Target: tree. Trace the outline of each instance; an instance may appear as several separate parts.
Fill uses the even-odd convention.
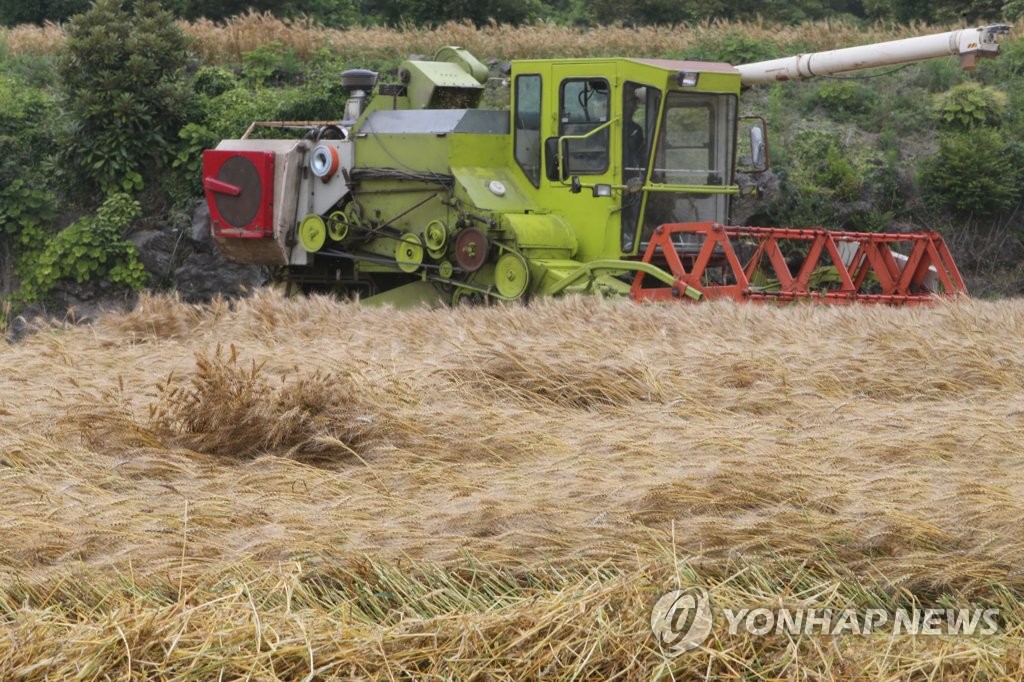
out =
[[[202,17],[215,20],[223,19],[251,11],[260,12],[269,12],[280,18],[292,18],[304,16],[326,26],[340,27],[350,25],[360,19],[361,15],[352,0],[175,0],[177,6],[169,7],[165,1],[164,6],[184,18],[192,20]]]
[[[972,23],[979,20],[996,20],[1000,18],[1006,5],[1014,4],[1003,0],[936,0],[926,3],[915,0],[864,0],[865,12],[869,18],[890,20],[902,23],[914,21],[939,22],[962,22]]]
[[[393,25],[406,22],[422,25],[434,25],[453,20],[468,20],[478,25],[483,25],[492,20],[506,24],[518,24],[534,19],[540,15],[542,6],[539,0],[369,0],[366,9],[384,22]]]
[[[4,0],[0,5],[0,24],[9,26],[28,23],[41,24],[46,21],[64,21],[74,14],[84,11],[89,8],[89,0]]]
[[[52,112],[57,107],[53,97],[48,91],[32,86],[20,78],[0,74],[0,147],[4,152],[0,159],[0,301],[11,294],[17,286],[16,270],[24,255],[44,243],[48,234],[47,229],[54,218],[56,201],[51,187],[52,179],[46,171],[49,161],[45,151],[59,146],[53,128]]]
[[[139,1],[131,12],[126,11],[119,0],[98,0],[89,11],[73,18],[68,31],[68,40],[59,62],[66,109],[74,121],[73,136],[65,151],[64,166],[76,176],[87,191],[99,190],[105,195],[115,191],[138,191],[164,168],[171,158],[178,131],[186,121],[191,93],[184,73],[187,57],[187,39],[176,25],[172,16],[153,0]]]

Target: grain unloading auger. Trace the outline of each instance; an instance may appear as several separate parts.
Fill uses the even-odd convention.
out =
[[[964,282],[938,233],[867,234],[810,229],[729,226],[730,201],[740,193],[736,173],[764,171],[768,153],[762,120],[738,117],[737,102],[742,86],[957,55],[966,69],[982,57],[996,55],[1005,26],[990,26],[745,65],[650,59],[588,59],[522,60],[511,63],[509,111],[479,109],[488,70],[466,51],[448,46],[428,61],[408,60],[399,67],[396,83],[379,83],[375,72],[353,69],[341,75],[349,96],[341,121],[262,123],[204,153],[203,178],[215,240],[225,256],[237,262],[279,266],[294,286],[359,295],[366,301],[405,304],[427,301],[453,303],[469,298],[505,300],[577,292],[630,296],[636,300],[728,298],[757,301],[870,302],[913,304],[965,293]],[[305,135],[282,139],[250,139],[258,127],[299,128]]]

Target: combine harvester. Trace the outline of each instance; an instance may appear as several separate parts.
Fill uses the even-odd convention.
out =
[[[629,296],[638,301],[729,299],[750,301],[914,304],[966,293],[964,283],[942,238],[935,232],[885,234],[729,225],[730,201],[740,193],[736,173],[761,173],[768,167],[764,119],[738,116],[738,100],[742,87],[956,55],[969,70],[983,57],[995,56],[1007,27],[997,25],[743,65],[649,59],[560,59],[513,61],[509,112],[478,109],[488,70],[464,49],[443,47],[431,61],[405,61],[395,83],[380,83],[372,70],[347,70],[340,78],[349,95],[341,122],[255,122],[241,139],[224,141],[204,153],[203,178],[215,242],[230,261],[281,267],[291,286],[361,296],[365,301],[409,305],[422,301],[452,303],[467,299],[504,300],[578,292]],[[307,130],[302,139],[250,139],[257,127]],[[790,268],[794,253],[803,260]]]

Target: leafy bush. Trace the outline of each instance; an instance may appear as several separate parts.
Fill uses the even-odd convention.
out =
[[[787,162],[784,167],[776,166],[780,179],[780,190],[767,209],[772,221],[779,225],[794,226],[823,225],[829,227],[857,227],[848,223],[849,211],[844,209],[844,204],[856,201],[864,191],[865,177],[860,165],[850,157],[836,134],[821,130],[806,130],[796,135],[787,152]],[[865,224],[872,221],[858,218],[858,224]]]
[[[238,84],[238,78],[229,70],[220,66],[207,66],[198,70],[193,79],[193,88],[196,93],[208,97],[214,97],[235,88]]]
[[[56,216],[56,203],[52,192],[30,186],[26,181],[19,179],[8,183],[0,192],[0,233],[8,236],[19,252],[39,247],[46,242],[44,229]]]
[[[295,48],[287,47],[282,43],[275,41],[243,54],[243,74],[251,86],[282,85],[299,83],[304,80],[305,65],[299,57]]]
[[[919,169],[919,179],[924,199],[936,209],[951,211],[959,217],[991,217],[1012,209],[1021,199],[1022,181],[1024,177],[1024,151],[1019,143],[1007,142],[999,132],[985,127],[964,132],[944,134],[940,140],[940,147],[937,153],[921,162]]]
[[[59,65],[67,108],[77,126],[68,144],[64,162],[84,181],[84,190],[98,190],[104,195],[112,192],[140,190],[147,179],[155,178],[170,159],[172,145],[189,109],[190,93],[183,73],[187,58],[186,39],[169,14],[152,0],[141,0],[130,14],[123,9],[119,0],[98,0],[89,11],[74,18],[69,27],[67,44]]]
[[[909,76],[906,80],[906,87],[920,87],[931,93],[937,93],[944,92],[965,81],[967,76],[956,60],[948,59],[935,59],[906,67]]]
[[[21,259],[27,253],[40,248],[46,242],[50,225],[55,217],[54,176],[50,159],[51,151],[57,147],[52,114],[55,104],[53,97],[44,90],[27,85],[21,78],[0,75],[0,148],[4,149],[0,161],[0,296],[9,294],[16,285],[15,275],[20,272]]]
[[[18,179],[4,186],[0,193],[0,295],[7,297],[16,287],[15,274],[22,275],[26,264],[25,256],[41,249],[47,241],[49,225],[55,217],[55,200],[51,192],[31,186],[23,180]]]
[[[134,246],[123,238],[123,233],[141,214],[140,204],[126,194],[113,194],[105,201],[94,216],[81,219],[58,233],[35,258],[27,259],[19,297],[27,303],[43,300],[56,284],[63,280],[82,282],[102,278],[114,284],[138,290],[145,285],[147,277]]]
[[[42,89],[30,87],[20,79],[0,75],[0,146],[3,150],[0,160],[0,186],[16,179],[31,179],[34,183],[43,184],[48,180],[45,170],[45,162],[50,153],[56,146],[51,126],[55,104],[54,98]]]
[[[202,181],[202,154],[205,149],[214,149],[222,138],[203,124],[189,123],[179,133],[180,139],[176,156],[172,163],[172,171],[164,180],[164,186],[175,205],[181,207],[191,204],[195,198],[203,194]]]
[[[935,96],[933,102],[934,116],[942,129],[956,131],[962,131],[983,126],[998,126],[1003,120],[1007,111],[1008,101],[1006,94],[994,88],[970,81],[956,86],[945,93]]]
[[[688,55],[694,58],[710,61],[716,61],[736,65],[767,60],[778,56],[781,52],[779,45],[775,41],[769,40],[752,38],[739,31],[731,30],[721,36],[711,39],[701,39],[696,46],[696,54]]]
[[[927,97],[918,89],[903,88],[890,96],[885,98],[879,106],[879,110],[884,112],[884,130],[890,130],[902,135],[906,135],[929,129],[932,124],[931,118],[932,110],[928,103]]]
[[[816,102],[835,120],[841,122],[847,122],[864,119],[873,115],[879,110],[880,96],[876,90],[859,82],[844,80],[830,80],[823,84],[816,93]]]
[[[55,59],[50,55],[36,55],[24,54],[20,55],[8,56],[0,60],[0,69],[6,75],[16,79],[28,87],[42,89],[48,91],[58,79]]]
[[[811,130],[801,133],[792,144],[792,155],[794,164],[803,176],[819,189],[825,190],[840,200],[849,200],[857,196],[863,183],[863,178],[851,161],[837,135],[823,130]]]

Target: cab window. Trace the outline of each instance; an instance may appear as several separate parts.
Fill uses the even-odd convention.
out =
[[[633,247],[643,199],[642,186],[646,181],[662,94],[660,90],[654,87],[627,81],[623,87],[622,117],[623,184],[628,188],[624,194],[621,215],[621,245],[623,251],[630,251]]]
[[[559,136],[583,136],[609,121],[609,85],[606,79],[568,79],[563,81],[560,90]],[[609,165],[609,129],[606,128],[585,138],[566,140],[565,175],[601,174],[607,170]]]
[[[514,138],[515,160],[534,186],[539,186],[541,170],[541,137],[540,133],[541,111],[541,77],[537,75],[523,75],[517,77],[515,81]]]

